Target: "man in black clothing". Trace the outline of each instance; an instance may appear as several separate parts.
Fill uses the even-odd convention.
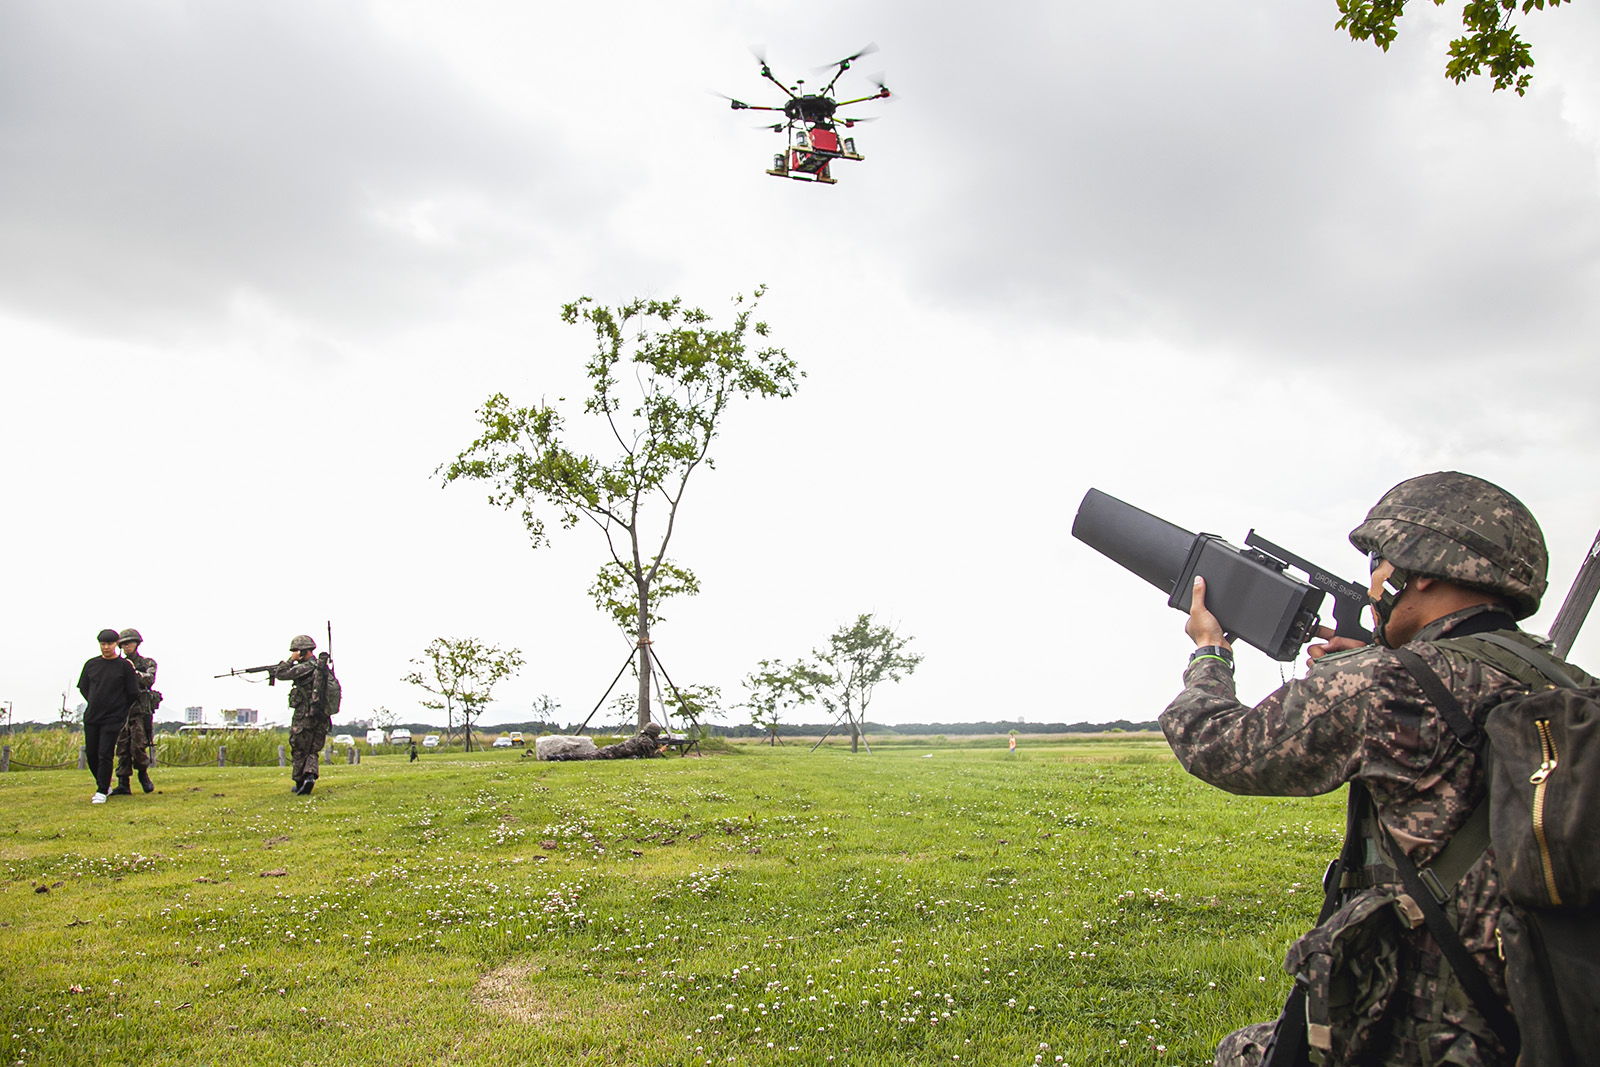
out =
[[[99,805],[106,801],[113,773],[117,738],[126,723],[129,709],[139,701],[143,693],[134,667],[117,652],[118,631],[106,628],[97,635],[101,655],[86,662],[77,685],[87,704],[84,714],[85,745],[87,760],[96,780],[96,791],[90,800]]]

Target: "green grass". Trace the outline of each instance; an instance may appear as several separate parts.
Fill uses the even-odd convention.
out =
[[[1289,985],[1279,966],[1285,944],[1314,920],[1317,878],[1343,827],[1338,800],[1234,798],[1185,776],[1160,741],[1127,734],[1112,740],[943,745],[875,743],[875,754],[738,744],[715,758],[546,764],[507,751],[330,765],[311,799],[290,796],[286,771],[271,766],[157,770],[158,793],[89,806],[90,777],[76,770],[0,775],[0,1065],[25,1064],[857,1064],[1203,1064],[1227,1029],[1274,1015]]]

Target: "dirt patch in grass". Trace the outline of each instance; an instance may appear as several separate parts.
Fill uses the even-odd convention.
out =
[[[471,1000],[482,1009],[517,1022],[550,1028],[614,1016],[624,1006],[605,997],[585,997],[581,1003],[559,983],[546,980],[543,976],[546,968],[536,961],[526,960],[508,963],[485,974],[473,987]]]

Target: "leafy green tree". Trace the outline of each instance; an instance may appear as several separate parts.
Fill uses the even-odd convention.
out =
[[[798,706],[812,702],[814,695],[812,690],[801,685],[797,665],[791,666],[777,660],[761,660],[757,669],[745,678],[744,683],[750,695],[744,706],[749,709],[751,723],[768,731],[769,747],[782,743],[779,734],[783,716]]]
[[[924,657],[905,651],[912,638],[899,636],[893,627],[875,623],[873,614],[861,614],[852,625],[842,627],[829,637],[827,644],[789,667],[763,660],[763,668],[774,677],[763,683],[767,692],[793,703],[816,701],[850,732],[852,753],[859,751],[868,707],[878,684],[896,682],[913,673]]]
[[[562,307],[562,321],[591,328],[597,346],[586,367],[589,389],[581,411],[601,422],[613,446],[607,459],[571,446],[562,414],[545,403],[519,408],[501,393],[490,397],[476,414],[483,431],[454,461],[440,468],[445,485],[463,479],[489,482],[491,503],[509,509],[518,507],[535,548],[548,542],[544,515],[552,513],[564,529],[588,521],[603,535],[610,556],[590,590],[598,605],[629,630],[637,650],[637,717],[639,729],[650,721],[652,674],[649,650],[656,600],[672,593],[691,594],[699,587],[691,572],[665,559],[690,476],[702,465],[715,466],[708,453],[729,404],[738,397],[789,397],[803,374],[781,348],[751,348],[769,335],[768,326],[752,317],[764,289],[758,288],[750,300],[737,296],[731,326],[719,330],[705,311],[684,307],[681,300],[636,300],[613,310],[583,298]]]
[[[490,701],[493,687],[501,680],[515,673],[523,664],[522,654],[516,648],[502,649],[474,638],[440,638],[431,641],[420,658],[411,661],[416,669],[402,677],[402,681],[419,687],[431,695],[420,702],[426,708],[445,711],[447,718],[446,736],[452,731],[455,712],[459,712],[463,720],[465,751],[471,751],[473,721]]]
[[[1451,41],[1445,75],[1458,84],[1489,69],[1494,90],[1513,88],[1518,95],[1526,93],[1534,63],[1529,45],[1520,35],[1512,16],[1559,6],[1563,0],[1466,0],[1461,16],[1466,32]],[[1347,31],[1354,40],[1370,40],[1386,52],[1397,35],[1397,24],[1408,0],[1337,0],[1341,16],[1335,27]],[[1433,0],[1436,6],[1443,6],[1446,0]]]

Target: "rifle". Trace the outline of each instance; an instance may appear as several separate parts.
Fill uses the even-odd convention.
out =
[[[1372,635],[1360,625],[1360,612],[1370,601],[1368,589],[1344,580],[1250,531],[1243,550],[1212,534],[1194,533],[1092,488],[1083,499],[1072,528],[1072,535],[1170,595],[1168,605],[1186,613],[1190,610],[1194,576],[1206,577],[1206,606],[1218,619],[1231,640],[1243,640],[1280,661],[1293,660],[1301,647],[1315,636],[1320,620],[1317,613],[1326,595],[1334,597],[1335,634],[1370,643]],[[1290,565],[1308,574],[1305,582],[1286,573]]]
[[[214,676],[214,678],[230,677],[262,672],[270,672],[279,664],[269,664],[267,665],[257,666],[239,669],[232,669],[228,672]],[[269,686],[275,685],[275,678],[269,674],[268,682]]]

